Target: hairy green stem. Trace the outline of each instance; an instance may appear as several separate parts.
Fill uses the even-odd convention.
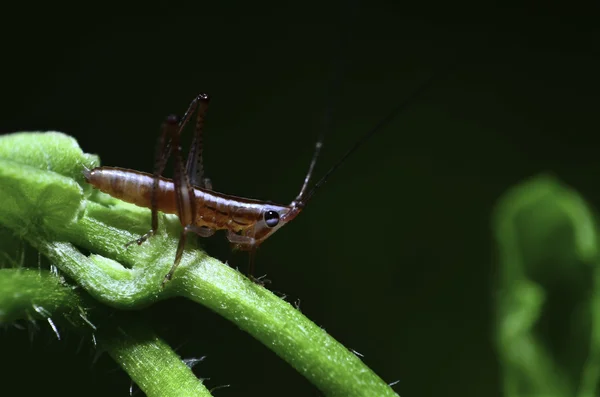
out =
[[[169,346],[152,332],[132,319],[128,318],[119,320],[120,325],[107,331],[99,329],[98,343],[130,376],[135,383],[142,389],[147,396],[166,397],[211,396],[210,392],[195,376],[191,370]]]
[[[212,309],[251,334],[283,358],[328,396],[396,396],[395,392],[364,364],[361,360],[291,305],[264,288],[258,286],[236,272],[232,273],[230,268],[223,267],[216,259],[207,259],[202,267],[191,267],[179,276],[177,283],[182,286],[181,294]]]

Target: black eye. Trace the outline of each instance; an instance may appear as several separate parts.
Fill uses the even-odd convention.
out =
[[[279,222],[279,214],[275,211],[270,210],[265,212],[264,217],[265,223],[266,223],[268,227],[275,227]]]

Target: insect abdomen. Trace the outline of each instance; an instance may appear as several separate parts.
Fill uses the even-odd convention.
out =
[[[152,191],[154,180],[153,176],[149,174],[116,167],[98,167],[89,171],[85,169],[84,174],[86,181],[101,191],[121,200],[134,204],[141,207],[152,208]],[[156,193],[156,199],[157,209],[165,213],[175,214],[177,211],[174,188],[173,182],[160,178],[159,183],[159,187]]]

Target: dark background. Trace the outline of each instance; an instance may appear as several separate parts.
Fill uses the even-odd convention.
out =
[[[327,109],[334,117],[317,170],[318,177],[356,141],[438,69],[454,68],[355,154],[318,194],[299,218],[264,243],[257,256],[257,275],[267,273],[274,289],[301,301],[301,310],[343,344],[363,354],[365,362],[387,382],[401,380],[394,388],[401,396],[500,396],[501,382],[492,340],[492,251],[490,216],[495,201],[510,186],[542,171],[551,171],[584,194],[597,208],[600,203],[598,146],[599,53],[598,7],[576,3],[495,6],[468,2],[404,7],[397,2],[369,1],[361,4],[316,2],[206,3],[162,9],[113,10],[39,9],[5,13],[2,38],[0,133],[55,129],[76,137],[84,151],[100,154],[103,164],[151,171],[159,125],[169,113],[182,114],[195,94],[205,91],[212,95],[205,136],[205,167],[217,191],[287,204],[298,192]],[[227,321],[194,304],[178,299],[156,304],[151,310],[155,330],[185,357],[209,356],[194,371],[211,386],[232,384],[214,395],[311,396],[319,392],[272,352]],[[27,332],[8,328],[0,339],[3,386],[28,396],[38,393],[69,395],[128,395],[129,378],[105,355],[92,365],[93,352],[88,339],[78,352],[79,337],[66,331],[59,343],[44,326],[30,342]],[[223,234],[201,242],[210,254],[246,269],[247,257],[242,254],[230,255]]]

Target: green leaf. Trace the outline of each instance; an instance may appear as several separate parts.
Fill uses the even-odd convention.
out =
[[[600,370],[600,276],[597,226],[594,214],[585,201],[578,193],[552,177],[544,175],[522,183],[509,191],[500,200],[494,213],[494,230],[498,251],[498,286],[496,304],[496,342],[502,365],[505,396],[512,397],[572,396],[589,397],[596,396]]]
[[[1,137],[0,158],[15,161],[22,165],[27,165],[34,168],[59,174],[75,180],[81,184],[85,182],[81,171],[83,167],[90,169],[99,165],[99,158],[94,155],[83,153],[75,139],[61,132],[24,132],[5,135]]]

